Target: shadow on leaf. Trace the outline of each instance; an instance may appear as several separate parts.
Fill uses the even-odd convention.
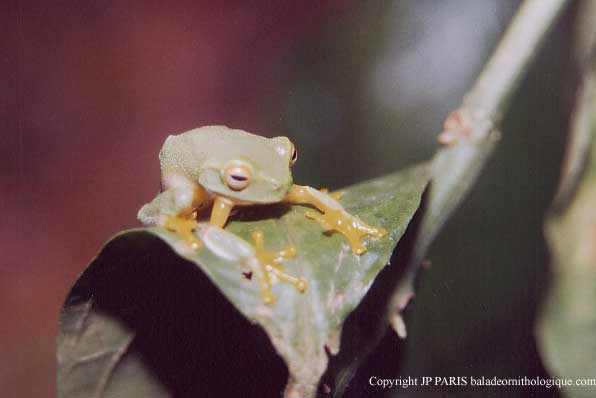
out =
[[[66,302],[62,315],[58,354],[61,369],[58,380],[59,397],[65,398],[84,396],[112,397],[169,396],[181,397],[242,395],[248,397],[279,396],[287,378],[287,369],[262,330],[245,319],[219,292],[203,273],[195,266],[179,257],[159,238],[141,233],[121,237],[111,241],[74,286]],[[76,379],[86,375],[84,368],[97,370],[96,383]],[[114,350],[106,352],[106,342],[120,339],[120,343]],[[119,333],[123,325],[127,332]],[[80,312],[81,304],[86,310]]]

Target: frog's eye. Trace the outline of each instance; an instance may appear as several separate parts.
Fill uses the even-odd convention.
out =
[[[291,153],[290,162],[290,166],[292,166],[296,163],[297,159],[297,150],[294,145],[295,144],[291,143]]]
[[[227,186],[233,190],[237,191],[245,189],[250,183],[252,173],[249,167],[242,165],[235,164],[226,168],[224,172],[224,179]]]

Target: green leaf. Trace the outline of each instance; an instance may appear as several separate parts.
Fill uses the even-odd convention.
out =
[[[227,225],[226,230],[242,239],[217,255],[207,246],[195,253],[175,234],[160,228],[137,229],[123,232],[108,242],[74,286],[63,308],[58,343],[58,388],[60,397],[175,396],[212,392],[211,388],[232,393],[243,390],[243,397],[272,384],[286,373],[275,369],[277,359],[265,342],[264,334],[250,322],[260,326],[287,367],[286,397],[315,397],[320,379],[327,367],[329,355],[338,353],[343,325],[348,315],[358,306],[380,272],[384,268],[417,209],[429,178],[428,166],[425,164],[343,189],[342,203],[348,212],[355,214],[369,224],[386,228],[389,232],[385,238],[369,241],[367,253],[355,256],[344,237],[339,234],[324,234],[322,228],[303,214],[310,208],[302,206],[267,206],[244,213]],[[298,293],[292,286],[279,283],[273,286],[277,301],[272,305],[263,305],[256,278],[249,279],[242,274],[242,265],[233,259],[248,246],[254,230],[264,231],[267,250],[278,250],[290,243],[297,248],[297,257],[284,262],[285,271],[306,277],[309,284],[305,293]],[[222,230],[202,225],[200,234],[206,241],[218,241]],[[218,366],[225,367],[226,380],[216,385],[210,383],[217,378]],[[385,315],[386,306],[381,305],[375,310]],[[223,293],[228,303],[216,291]]]
[[[587,379],[593,382],[596,372],[596,279],[596,75],[587,73],[584,78],[572,124],[570,146],[567,151],[567,158],[563,168],[563,176],[558,195],[545,226],[545,230],[552,256],[552,282],[537,327],[538,342],[546,366],[554,377],[573,379],[572,385],[563,387],[564,395],[570,397],[596,397],[596,384],[576,385],[576,379]]]

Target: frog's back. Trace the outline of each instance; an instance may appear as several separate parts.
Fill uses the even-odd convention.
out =
[[[203,167],[214,153],[220,158],[225,158],[229,156],[233,156],[235,151],[241,151],[256,141],[266,142],[267,138],[252,134],[242,130],[232,129],[225,126],[204,126],[180,134],[168,136],[159,154],[162,176],[173,172],[197,180]]]

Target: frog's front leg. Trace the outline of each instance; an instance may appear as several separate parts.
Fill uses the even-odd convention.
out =
[[[210,224],[218,227],[223,228],[225,225],[234,206],[234,203],[229,199],[221,196],[217,196],[213,204],[210,220]]]
[[[348,240],[355,254],[360,255],[366,252],[366,248],[359,239],[367,235],[375,237],[382,237],[386,235],[387,231],[383,228],[370,226],[358,218],[347,213],[340,203],[327,193],[319,191],[311,187],[305,186],[293,185],[290,191],[284,200],[286,203],[301,204],[309,204],[313,206],[324,214],[318,214],[314,212],[306,212],[306,217],[313,219],[320,223],[327,230],[333,230],[342,233]]]
[[[197,213],[208,206],[209,202],[209,197],[206,191],[200,185],[194,184],[182,184],[165,190],[149,203],[143,206],[140,210],[137,217],[146,226],[158,225],[177,233],[188,243],[190,247],[196,250],[201,246],[200,242],[195,236],[194,231],[197,225],[196,217]]]

